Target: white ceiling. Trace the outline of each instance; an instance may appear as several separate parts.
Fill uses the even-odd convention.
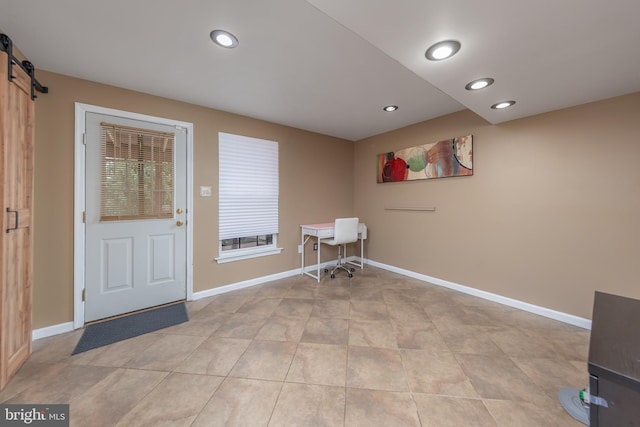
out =
[[[640,91],[640,0],[271,0],[0,0],[0,27],[37,68],[175,99],[351,140],[360,139],[467,108],[493,124],[606,98]],[[444,39],[457,39],[463,46],[456,56],[441,62],[428,62],[423,54],[431,44]],[[219,48],[208,39],[212,29],[226,29],[237,36],[241,44],[234,50]],[[476,93],[464,90],[465,83],[480,77],[494,77],[495,85]],[[490,110],[492,104],[512,98],[517,105],[505,110]],[[394,113],[384,113],[381,108],[392,103],[401,107]]]

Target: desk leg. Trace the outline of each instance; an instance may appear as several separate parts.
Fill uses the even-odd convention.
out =
[[[304,262],[305,258],[304,249],[304,242],[305,244],[304,237],[304,232],[301,232],[301,275],[304,275]]]
[[[320,269],[321,249],[321,240],[319,236],[317,240],[318,245],[317,262],[317,278],[318,284],[320,281]]]
[[[363,240],[364,239],[360,238],[360,245],[361,247],[360,258],[359,262],[351,261],[345,261],[348,263],[356,266],[361,268],[362,270],[364,267],[363,257],[364,255],[364,245]],[[345,251],[345,259],[347,258],[346,253],[346,248]]]
[[[318,262],[317,275],[314,276],[311,272],[307,272],[305,268],[305,253],[304,248],[309,239],[313,236],[311,235],[306,235],[306,239],[304,233],[302,233],[301,240],[302,249],[301,254],[301,274],[306,275],[315,279],[320,283],[320,269],[319,265],[320,255],[320,240],[318,237]]]

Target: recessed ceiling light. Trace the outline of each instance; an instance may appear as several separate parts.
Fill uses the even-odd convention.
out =
[[[480,78],[482,79],[477,79],[469,83],[465,86],[465,89],[470,90],[477,90],[485,88],[489,86],[494,83],[494,79],[490,78]]]
[[[426,58],[433,61],[437,61],[446,59],[452,56],[458,52],[461,46],[460,42],[453,40],[448,40],[439,42],[433,45],[427,50],[425,54]]]
[[[396,105],[390,105],[383,107],[383,109],[386,112],[391,112],[396,111],[399,107]]]
[[[222,47],[229,48],[235,48],[239,43],[237,38],[232,34],[226,31],[222,30],[214,30],[209,34],[212,41]]]
[[[515,101],[511,100],[509,101],[505,101],[497,103],[491,106],[492,109],[502,109],[507,108],[515,104],[517,102]]]

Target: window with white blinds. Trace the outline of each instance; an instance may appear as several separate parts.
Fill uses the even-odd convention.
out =
[[[278,252],[276,238],[279,228],[278,209],[279,195],[278,142],[224,133],[219,133],[219,223],[220,257],[216,260],[240,256],[240,259]]]
[[[173,218],[174,182],[174,134],[170,133],[111,124],[102,122],[100,126],[101,146],[101,221],[129,220],[167,218]]]

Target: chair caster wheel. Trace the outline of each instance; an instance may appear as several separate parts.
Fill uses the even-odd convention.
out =
[[[331,274],[330,277],[332,279],[336,278],[335,277],[335,274]]]
[[[326,274],[329,270],[325,268],[324,271]]]
[[[352,272],[355,272],[355,268],[350,268],[351,273]]]
[[[352,278],[353,276],[352,272],[351,274],[350,272],[348,275],[349,278]]]

